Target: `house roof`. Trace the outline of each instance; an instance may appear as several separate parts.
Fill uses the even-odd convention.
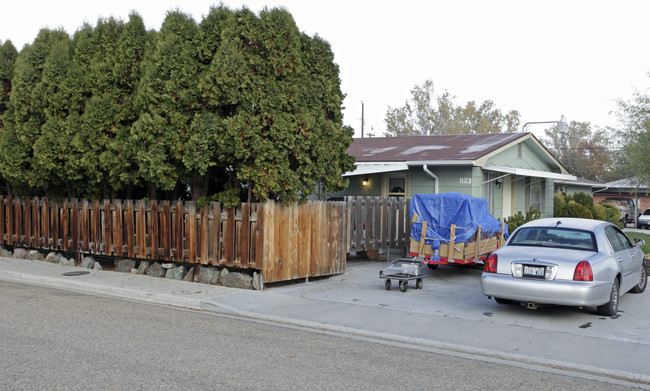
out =
[[[609,182],[605,184],[608,188],[612,188],[639,189],[650,189],[650,185],[642,183],[636,178],[634,177],[632,178],[628,178],[615,181]]]
[[[494,134],[450,135],[428,136],[410,136],[379,138],[355,138],[348,150],[348,154],[355,156],[357,162],[387,162],[432,161],[474,161],[521,138],[526,137],[530,133],[498,133]]]

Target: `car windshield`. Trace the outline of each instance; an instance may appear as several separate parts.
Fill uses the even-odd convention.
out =
[[[594,234],[588,231],[564,228],[540,227],[529,227],[518,230],[507,245],[519,246],[552,247],[597,252],[597,246]]]
[[[643,215],[650,215],[650,209],[646,209],[643,213]]]

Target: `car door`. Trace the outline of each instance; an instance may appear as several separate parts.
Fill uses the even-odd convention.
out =
[[[633,287],[638,280],[635,276],[639,268],[639,262],[635,253],[635,248],[631,243],[627,237],[621,230],[614,226],[607,226],[606,231],[607,237],[615,251],[615,258],[619,264],[622,275],[621,287],[621,291],[625,292]]]

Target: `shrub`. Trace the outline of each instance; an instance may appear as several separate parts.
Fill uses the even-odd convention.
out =
[[[531,206],[524,217],[521,211],[516,214],[507,218],[506,222],[508,225],[508,230],[510,235],[517,228],[527,222],[541,218],[541,212]]]

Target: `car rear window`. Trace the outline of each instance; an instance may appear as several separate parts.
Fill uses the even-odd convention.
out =
[[[643,213],[643,215],[650,215],[650,209],[646,209]]]
[[[588,231],[564,228],[540,227],[529,227],[520,229],[516,232],[508,243],[508,245],[521,246],[548,247],[552,247],[597,252],[597,246],[594,234]]]

